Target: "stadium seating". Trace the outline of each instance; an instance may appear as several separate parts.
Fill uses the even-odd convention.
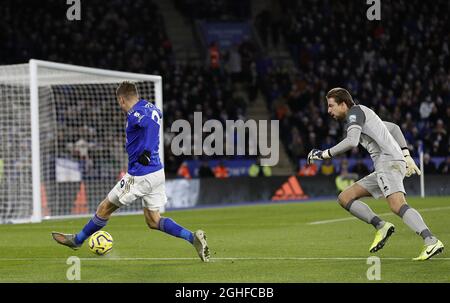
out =
[[[448,39],[442,41],[441,37],[448,37],[449,22],[445,15],[446,10],[443,2],[431,7],[420,1],[408,2],[399,0],[383,13],[383,22],[367,22],[363,6],[348,2],[321,2],[305,0],[282,5],[286,17],[283,23],[284,40],[298,69],[288,69],[277,66],[265,74],[262,88],[275,117],[280,119],[282,139],[292,159],[304,158],[312,147],[327,149],[342,138],[342,128],[327,115],[325,95],[330,88],[338,86],[348,88],[357,101],[374,109],[382,119],[397,123],[401,127],[410,146],[416,156],[420,144],[424,144],[424,150],[434,157],[445,157],[450,153],[448,127],[450,123],[450,54],[448,48]],[[355,149],[347,155],[360,158],[363,154]]]
[[[296,65],[295,69],[273,64],[270,58],[258,58],[251,48],[241,44],[237,53],[242,63],[240,75],[235,73],[230,61],[231,51],[222,54],[223,64],[219,71],[212,71],[205,63],[197,64],[175,62],[170,41],[166,33],[165,23],[157,5],[153,1],[135,0],[132,5],[124,6],[121,0],[109,0],[107,9],[96,0],[83,3],[83,22],[70,22],[59,16],[66,8],[65,3],[33,3],[23,0],[5,0],[4,10],[0,25],[13,24],[0,33],[3,43],[0,49],[0,64],[24,63],[30,58],[35,58],[81,65],[143,73],[161,74],[164,80],[165,144],[165,162],[168,175],[174,177],[182,161],[199,159],[193,156],[175,157],[170,150],[171,135],[168,128],[175,119],[192,120],[193,111],[202,111],[204,119],[216,119],[220,120],[245,118],[249,99],[255,99],[258,89],[264,94],[273,118],[280,120],[280,137],[294,163],[304,158],[311,148],[327,148],[339,141],[343,134],[341,126],[329,118],[326,112],[325,95],[329,87],[340,86],[347,87],[358,101],[374,109],[382,118],[400,124],[415,157],[420,143],[431,157],[444,157],[449,154],[450,96],[450,58],[447,38],[441,42],[439,37],[448,37],[449,22],[441,3],[432,7],[415,0],[415,5],[406,5],[406,1],[397,1],[382,15],[388,20],[400,20],[402,27],[392,21],[367,23],[360,6],[347,3],[344,10],[343,4],[312,1],[280,1],[280,8],[285,17],[276,26],[271,23],[270,11],[256,17],[258,27],[264,19],[270,23],[265,26],[282,28],[284,45],[289,50]],[[223,20],[250,18],[250,1],[213,1],[213,5],[203,5],[203,0],[192,1],[176,0],[175,5],[187,18]],[[69,125],[62,134],[61,149],[80,140],[73,136],[74,130]],[[243,99],[234,94],[236,80],[247,83],[249,98]],[[84,143],[90,148],[89,133],[95,133],[102,130],[85,129]],[[356,148],[347,154],[353,158],[361,158],[363,153]],[[66,110],[83,110],[88,104],[70,107]],[[100,146],[106,146],[108,142],[95,142]],[[313,18],[304,11],[315,12]],[[131,14],[140,18],[124,18]],[[412,7],[424,8],[413,11]]]
[[[175,0],[176,7],[187,17],[191,19],[203,19],[224,20],[248,19],[250,16],[250,0],[216,0],[212,1],[208,0]]]

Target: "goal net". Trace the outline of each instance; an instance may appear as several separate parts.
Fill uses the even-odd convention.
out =
[[[160,76],[137,74],[83,67],[31,59],[28,64],[0,66],[0,223],[38,222],[45,218],[79,216],[93,213],[97,206],[126,171],[128,159],[124,148],[126,117],[116,101],[115,91],[119,83],[125,80],[136,82],[141,97],[153,102],[162,110],[162,81]],[[118,210],[121,212],[132,212],[141,210],[141,204],[135,204]],[[162,160],[162,130],[161,126],[160,141],[160,155]]]

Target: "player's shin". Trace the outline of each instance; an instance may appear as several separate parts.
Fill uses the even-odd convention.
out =
[[[159,230],[173,236],[184,239],[192,244],[194,240],[192,232],[186,229],[178,224],[170,218],[165,217],[161,217],[160,221],[159,222]]]
[[[403,204],[399,210],[398,214],[402,219],[405,224],[417,234],[421,236],[424,239],[425,245],[435,244],[438,240],[433,236],[420,214],[416,210],[412,208],[407,204]]]
[[[75,237],[75,242],[77,245],[82,243],[94,233],[99,230],[103,228],[107,223],[107,219],[100,218],[96,213],[94,216]]]
[[[381,220],[371,209],[369,206],[361,201],[357,200],[353,200],[348,203],[345,207],[345,209],[351,213],[352,215],[365,222],[369,224],[372,224],[377,230],[383,227],[385,221]]]

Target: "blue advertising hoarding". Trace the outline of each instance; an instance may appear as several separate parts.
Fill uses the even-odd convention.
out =
[[[200,23],[201,30],[206,44],[208,46],[213,42],[217,42],[217,43],[221,50],[226,50],[233,46],[233,44],[239,44],[244,41],[251,38],[251,29],[250,25],[246,22],[205,22]]]
[[[221,161],[228,170],[229,177],[248,176],[248,172],[251,165],[257,161],[254,160],[209,160],[205,161],[212,170],[218,165],[219,165]],[[201,165],[202,161],[196,160],[188,160],[184,162],[187,164],[190,173],[193,178],[197,178],[199,169]]]

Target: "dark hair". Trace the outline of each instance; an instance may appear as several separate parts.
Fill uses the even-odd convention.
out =
[[[339,88],[334,88],[329,91],[326,96],[327,100],[329,98],[334,98],[337,104],[340,104],[344,102],[347,106],[349,108],[356,104],[353,100],[352,96],[350,94],[346,89],[337,87]]]
[[[127,99],[134,97],[138,97],[138,93],[136,85],[134,83],[127,81],[123,81],[118,87],[116,91],[116,96],[121,96]]]

